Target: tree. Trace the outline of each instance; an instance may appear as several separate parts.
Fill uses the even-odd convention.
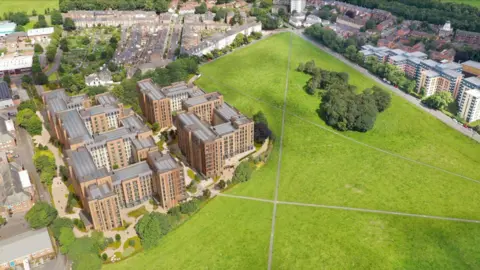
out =
[[[253,169],[249,163],[245,161],[239,164],[235,170],[234,175],[232,179],[232,182],[237,183],[241,182],[245,182],[249,180],[253,171]]]
[[[60,49],[64,52],[68,52],[69,50],[68,44],[68,40],[66,38],[62,38],[60,41]]]
[[[70,18],[65,18],[64,22],[63,23],[63,29],[66,31],[72,31],[76,29],[76,27],[74,21]]]
[[[223,21],[225,18],[227,14],[227,10],[222,8],[223,9],[219,9],[216,13],[214,17],[214,21]]]
[[[76,239],[72,229],[64,227],[60,229],[60,235],[58,239],[59,242],[61,247],[60,248],[61,253],[64,254],[68,252],[70,246],[74,243],[75,239]]]
[[[12,14],[11,14],[8,19],[13,22],[17,24],[23,26],[29,23],[29,18],[25,12],[17,12]]]
[[[357,56],[357,48],[353,45],[351,45],[347,47],[345,52],[345,56],[349,59],[353,61],[355,61],[355,60]]]
[[[38,116],[35,113],[35,112],[29,109],[24,109],[17,114],[17,122],[19,126],[26,129],[29,134],[33,136],[36,135],[40,135],[42,130],[42,123]]]
[[[258,111],[257,113],[253,115],[253,121],[256,123],[262,123],[268,125],[268,121],[265,115],[262,111]]]
[[[57,217],[58,213],[56,209],[45,202],[38,202],[26,213],[25,218],[26,220],[33,229],[37,229],[45,227],[51,224],[53,220]]]
[[[438,110],[446,108],[448,105],[454,101],[450,92],[446,91],[440,91],[442,92],[437,92],[434,94],[422,100],[422,104],[423,103],[429,107]]]
[[[208,10],[205,2],[202,2],[200,5],[200,6],[195,7],[195,13],[198,14],[205,14],[207,11]]]
[[[50,228],[52,232],[54,237],[58,240],[60,236],[62,228],[66,228],[72,231],[73,227],[73,223],[71,219],[69,218],[56,218],[52,223],[50,226]]]
[[[121,238],[120,234],[116,234],[115,237],[115,239],[118,243],[121,239]]]
[[[391,96],[388,92],[377,86],[373,86],[373,88],[371,89],[367,89],[365,90],[365,94],[371,94],[375,102],[378,112],[382,112],[388,108],[390,106],[391,102]]]
[[[165,0],[156,0],[154,3],[154,10],[159,13],[163,13],[168,11],[168,2]]]
[[[50,15],[51,15],[51,21],[52,25],[62,25],[63,23],[63,18],[59,10],[53,10]]]
[[[218,188],[222,190],[223,189],[226,187],[226,184],[224,180],[222,178],[222,181],[221,179],[217,185]]]
[[[365,27],[366,30],[373,29],[376,27],[376,22],[372,19],[370,19],[366,22]]]
[[[15,28],[15,32],[25,32],[25,28],[23,26],[19,25],[18,24]]]
[[[242,33],[241,33],[237,34],[237,35],[232,43],[233,46],[235,47],[239,47],[245,44],[245,35]]]
[[[44,15],[38,15],[38,21],[34,24],[34,28],[43,28],[48,27],[48,25],[46,21],[46,19]]]
[[[254,126],[254,141],[257,143],[262,144],[264,143],[266,139],[270,138],[270,137],[272,133],[271,131],[266,124],[262,123],[255,123]]]
[[[105,253],[103,253],[102,256],[101,255],[103,261],[106,261],[108,259],[108,255]]]
[[[138,222],[135,227],[137,233],[141,239],[143,247],[146,249],[149,249],[158,245],[159,240],[170,231],[171,227],[169,220],[167,215],[156,212],[145,214]]]
[[[48,84],[48,76],[46,76],[46,74],[42,72],[40,72],[34,75],[34,80],[35,84],[39,85],[43,85]]]
[[[208,189],[204,189],[202,195],[203,199],[206,200],[210,198],[211,196],[211,191]]]
[[[30,110],[35,112],[37,109],[37,108],[36,104],[34,100],[29,100],[21,102],[19,106],[17,107],[17,111],[21,111],[25,109],[30,109]]]
[[[34,46],[34,51],[35,53],[39,53],[40,54],[44,52],[43,48],[40,44],[36,43]]]
[[[51,44],[47,48],[46,55],[47,59],[50,63],[54,61],[56,55],[57,49],[57,47]]]

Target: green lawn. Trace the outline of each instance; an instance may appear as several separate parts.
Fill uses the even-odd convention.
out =
[[[160,243],[158,247],[141,253],[118,263],[105,265],[103,269],[242,269],[266,269],[267,265],[270,227],[271,223],[272,205],[268,203],[249,201],[241,201],[229,198],[216,198],[175,231],[169,233]]]
[[[293,206],[279,205],[277,215],[273,262],[273,269],[451,269],[480,269],[480,257],[477,244],[480,240],[480,224],[463,223],[426,219],[344,211]]]
[[[442,0],[440,1],[444,2],[461,3],[477,7],[480,7],[480,1],[478,0]]]
[[[148,213],[148,212],[145,206],[142,206],[138,208],[129,212],[128,211],[128,216],[130,217],[137,218],[143,215]]]
[[[0,0],[0,10],[2,13],[11,11],[14,12],[27,12],[30,16],[32,10],[36,10],[38,14],[44,14],[45,8],[55,9],[59,9],[58,5],[59,1],[57,0]]]
[[[344,132],[345,138],[335,134],[316,114],[320,100],[305,93],[302,89],[308,79],[306,75],[295,71],[298,63],[314,59],[321,68],[349,72],[351,82],[361,90],[372,86],[374,82],[298,37],[293,37],[292,44],[282,158],[281,163],[279,193],[279,200],[355,207],[474,219],[480,219],[476,206],[480,203],[480,184],[367,147],[348,138],[479,180],[480,145],[445,125],[436,119],[394,95],[391,108],[378,116],[374,129],[366,133]],[[280,205],[278,209],[273,262],[275,269],[332,269],[449,268],[478,268],[477,242],[480,225],[424,219]],[[108,267],[123,269],[155,269],[159,268],[190,269],[265,269],[267,264],[272,204],[220,197],[215,199],[183,225],[165,238],[159,247]],[[273,199],[279,159],[279,138],[282,127],[282,113],[288,57],[290,34],[279,34],[201,67],[202,76],[197,82],[200,87],[208,91],[220,91],[228,102],[249,116],[261,110],[266,114],[270,126],[277,138],[271,157],[267,164],[253,174],[251,180],[230,189],[226,193],[260,198]]]

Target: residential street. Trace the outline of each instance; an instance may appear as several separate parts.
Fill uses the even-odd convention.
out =
[[[25,167],[29,173],[31,179],[35,186],[37,193],[36,192],[36,200],[40,199],[41,200],[46,202],[51,203],[50,195],[47,189],[42,184],[39,176],[36,171],[33,161],[34,148],[32,140],[30,136],[27,131],[21,128],[17,128],[17,146],[15,150],[15,154],[18,154],[17,162]]]
[[[399,96],[405,99],[419,108],[429,113],[435,117],[449,126],[457,130],[467,136],[470,137],[480,143],[480,135],[474,131],[470,131],[470,130],[457,123],[452,119],[448,116],[439,111],[428,108],[422,105],[419,99],[409,95],[398,89],[392,86],[387,84],[364,68],[359,66],[356,64],[351,62],[338,53],[336,53],[322,45],[311,39],[307,36],[303,34],[303,30],[299,29],[289,30],[297,35],[305,40],[310,42],[316,46],[340,60],[346,64],[354,68],[360,72],[364,75],[369,77],[393,92]]]

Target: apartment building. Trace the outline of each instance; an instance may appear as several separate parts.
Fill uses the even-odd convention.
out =
[[[208,177],[214,177],[222,174],[226,160],[236,155],[250,151],[254,149],[253,132],[253,121],[244,116],[238,111],[223,101],[223,97],[219,93],[216,92],[203,95],[203,101],[197,97],[192,101],[187,99],[184,103],[185,113],[178,115],[176,122],[176,126],[178,131],[178,143],[179,147],[186,157],[189,164],[200,172]]]
[[[459,101],[462,100],[463,96],[464,93],[469,90],[476,89],[480,89],[480,78],[478,77],[470,77],[462,80],[459,93],[457,96],[457,102],[461,102]]]
[[[157,151],[148,153],[147,161],[141,161],[122,168],[110,170],[95,163],[92,153],[85,146],[73,151],[68,149],[67,154],[70,173],[75,192],[82,202],[87,216],[91,220],[94,229],[104,231],[113,229],[122,225],[122,221],[120,217],[120,209],[133,207],[151,199],[158,200],[163,207],[168,208],[175,206],[181,201],[185,199],[185,183],[182,166],[175,161],[170,155],[165,155]]]
[[[173,207],[186,198],[185,181],[183,168],[169,155],[164,155],[157,151],[155,152],[149,152],[148,155],[147,161],[153,171],[153,192],[158,195],[160,205],[165,208],[169,208]]]
[[[455,35],[454,41],[456,42],[465,43],[469,44],[476,45],[480,44],[480,33],[467,31],[460,30],[456,30]]]
[[[223,96],[217,92],[213,92],[209,93],[199,96],[193,97],[188,99],[183,102],[183,109],[187,112],[191,112],[196,114],[201,120],[209,123],[213,121],[214,109],[222,104],[223,104]]]
[[[462,65],[464,72],[465,72],[474,76],[480,76],[480,62],[469,60],[470,61],[463,62]]]
[[[467,91],[463,94],[461,99],[459,103],[459,115],[468,122],[473,122],[479,120],[480,120],[480,90],[478,89],[472,89]]]
[[[48,121],[51,131],[51,135],[59,139],[61,137],[60,133],[61,131],[57,129],[57,113],[63,111],[73,109],[77,110],[81,110],[87,108],[91,106],[91,102],[89,97],[85,94],[78,95],[74,96],[69,96],[66,94],[64,89],[58,89],[43,93],[42,98],[44,104],[46,104],[47,110],[46,110]]]
[[[137,82],[137,89],[139,93],[139,99],[140,107],[144,115],[148,122],[153,123],[158,123],[161,129],[168,128],[172,126],[172,111],[171,106],[170,99],[161,92],[159,88],[155,85],[151,79],[145,79]]]
[[[170,99],[170,107],[172,112],[177,112],[182,110],[182,105],[183,101],[189,98],[196,96],[206,94],[201,90],[194,86],[189,86],[184,82],[176,82],[169,86],[161,88],[160,90],[164,95]]]

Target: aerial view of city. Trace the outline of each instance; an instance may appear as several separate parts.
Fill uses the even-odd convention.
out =
[[[480,215],[475,206],[480,200],[480,0],[32,0],[0,0],[0,269],[77,270],[166,269],[480,269]]]

